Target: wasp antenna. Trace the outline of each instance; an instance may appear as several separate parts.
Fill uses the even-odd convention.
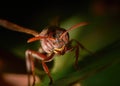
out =
[[[26,33],[34,36],[38,35],[39,33],[35,31],[28,28],[25,28],[13,23],[3,19],[0,19],[0,26],[4,27],[5,28],[10,30],[15,31]]]
[[[33,37],[29,39],[28,39],[27,43],[29,43],[42,39],[46,39],[47,38],[51,40],[55,40],[55,39],[50,37],[44,36],[38,36],[34,37]]]
[[[75,25],[74,25],[65,31],[60,37],[61,38],[70,31],[75,29],[81,26],[87,25],[89,23],[85,22],[81,22],[79,23]]]
[[[28,39],[27,43],[30,43],[44,38],[48,38],[47,37],[37,36],[38,37],[33,37],[29,39]]]

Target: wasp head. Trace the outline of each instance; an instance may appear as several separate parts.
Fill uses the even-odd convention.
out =
[[[54,49],[53,48],[54,53],[62,55],[66,52],[66,46],[69,41],[69,34],[68,33],[65,35],[61,37],[61,35],[67,30],[60,28],[58,29],[56,29],[53,33],[52,31],[51,35],[53,39],[53,41],[51,41],[53,45],[52,45]]]

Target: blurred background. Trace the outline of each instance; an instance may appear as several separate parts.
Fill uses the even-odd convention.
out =
[[[75,1],[70,1],[66,2],[61,0],[57,1],[52,0],[48,1],[44,0],[44,1],[35,2],[35,1],[25,3],[17,1],[16,4],[11,4],[1,3],[0,12],[0,19],[5,19],[21,26],[29,28],[35,30],[39,32],[47,26],[54,17],[60,16],[60,27],[67,29],[76,24],[80,22],[85,22],[83,21],[90,23],[86,26],[80,27],[70,32],[70,39],[75,39],[77,40],[93,53],[93,56],[84,50],[80,51],[79,65],[80,69],[77,71],[74,67],[75,56],[73,52],[68,53],[63,56],[58,56],[51,62],[47,64],[51,72],[54,82],[53,86],[120,86],[119,78],[120,76],[120,67],[119,69],[120,63],[120,0],[80,0],[79,2]],[[23,33],[11,31],[0,26],[0,86],[27,86],[27,81],[25,59],[25,50],[30,49],[37,50],[40,46],[39,41],[28,44],[27,41],[33,35],[30,35]],[[37,78],[37,82],[36,86],[48,86],[49,79],[44,72],[42,68],[41,64],[37,64],[36,72]]]

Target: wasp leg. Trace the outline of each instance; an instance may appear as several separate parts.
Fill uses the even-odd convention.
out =
[[[93,52],[92,52],[83,46],[79,41],[75,40],[72,41],[75,41],[80,48],[88,52],[88,53],[93,55]]]
[[[44,61],[42,61],[42,65],[44,70],[48,76],[50,80],[49,84],[52,84],[53,82],[53,80],[50,73],[48,68]]]
[[[52,83],[52,78],[50,74],[49,70],[46,64],[44,63],[47,62],[51,61],[52,57],[53,59],[54,54],[52,54],[49,56],[46,55],[36,51],[31,50],[27,50],[26,53],[26,63],[28,75],[28,86],[30,86],[30,72],[32,72],[33,79],[33,83],[32,86],[36,85],[35,84],[35,77],[34,68],[35,70],[34,65],[34,59],[37,59],[42,61],[42,65],[44,70],[50,79],[50,83]]]
[[[32,53],[31,52],[27,50],[26,53],[26,64],[28,75],[28,86],[30,86],[30,72],[32,72],[33,79],[33,83],[32,86],[36,85],[35,84],[35,79],[34,66],[34,60],[33,62],[34,58],[32,58]]]
[[[78,67],[78,61],[80,49],[84,49],[86,51],[91,54],[93,54],[93,53],[83,46],[81,43],[74,39],[73,38],[70,42],[71,45],[73,41],[74,43],[75,41],[76,45],[71,47],[71,51],[75,50],[75,56],[76,60],[75,58],[75,64],[74,64],[76,69],[80,69]]]
[[[78,44],[72,48],[76,49],[75,52],[75,64],[74,65],[76,69],[79,69],[78,65],[78,61],[80,48]]]

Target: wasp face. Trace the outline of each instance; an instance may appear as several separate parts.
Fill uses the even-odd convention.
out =
[[[62,56],[65,52],[65,49],[66,45],[65,47],[66,43],[62,40],[57,39],[53,46],[54,47],[54,51],[53,49],[54,53],[58,54],[62,54]]]
[[[66,52],[65,50],[66,46],[69,41],[69,35],[67,34],[65,35],[61,38],[60,38],[63,32],[64,34],[65,30],[61,29],[57,30],[59,29],[57,29],[54,35],[54,39],[55,39],[53,42],[54,51],[53,49],[54,53],[62,55]]]
[[[69,41],[69,34],[67,34],[63,36],[61,37],[63,38],[60,38],[61,36],[66,30],[61,28],[57,28],[53,29],[54,28],[49,28],[49,30],[46,30],[46,33],[44,33],[44,36],[50,37],[50,38],[41,40],[41,44],[44,51],[48,53],[50,53],[55,52],[53,53],[63,55],[65,52],[66,45]],[[50,39],[51,37],[53,39]]]

